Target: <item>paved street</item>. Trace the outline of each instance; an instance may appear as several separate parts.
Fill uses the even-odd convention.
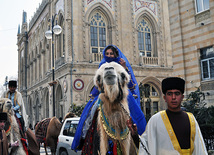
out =
[[[40,147],[40,155],[46,155],[45,152],[45,148],[44,150],[43,143]],[[50,149],[48,147],[47,149],[48,155],[51,155]]]

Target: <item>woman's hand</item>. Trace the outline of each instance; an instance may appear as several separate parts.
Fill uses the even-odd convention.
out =
[[[124,59],[122,58],[121,57],[119,62],[121,65],[122,66],[126,69],[126,63]]]
[[[126,123],[127,125],[127,126],[131,132],[131,135],[134,136],[138,135],[137,131],[137,127],[135,123],[134,125],[131,117],[130,117],[129,121],[128,119]]]

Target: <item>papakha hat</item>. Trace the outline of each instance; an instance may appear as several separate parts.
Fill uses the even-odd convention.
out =
[[[182,78],[176,77],[167,77],[169,78],[165,78],[162,82],[162,91],[164,95],[168,89],[169,90],[176,89],[181,91],[183,95],[185,87],[185,82]]]
[[[17,81],[13,80],[10,80],[9,83],[9,87],[13,87],[11,86],[16,87],[17,87]]]
[[[0,114],[0,121],[7,121],[7,113],[3,112],[1,113]]]

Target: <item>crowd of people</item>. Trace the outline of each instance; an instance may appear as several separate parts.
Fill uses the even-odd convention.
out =
[[[200,129],[196,120],[192,114],[181,109],[181,104],[184,98],[185,82],[182,78],[176,77],[169,77],[162,80],[162,91],[164,99],[167,105],[167,109],[159,112],[152,116],[147,123],[143,113],[140,107],[140,96],[138,84],[128,60],[116,45],[108,45],[103,51],[103,58],[99,65],[99,69],[104,63],[115,62],[119,64],[127,71],[130,76],[130,82],[128,83],[129,93],[127,98],[131,118],[126,122],[130,131],[137,150],[139,154],[163,155],[164,154],[181,154],[185,155],[189,154],[198,155],[206,155],[207,151],[204,142]],[[72,149],[76,151],[87,148],[83,146],[89,141],[87,138],[94,138],[90,131],[92,127],[96,128],[93,122],[97,116],[96,112],[99,110],[96,103],[98,102],[100,93],[97,87],[94,87],[90,95],[91,98],[84,108],[72,145]],[[2,98],[9,98],[13,103],[12,107],[15,113],[15,116],[20,125],[20,132],[24,134],[28,126],[28,117],[26,113],[22,97],[20,93],[16,91],[17,85],[17,81],[9,81],[9,90],[2,95]],[[5,122],[8,118],[6,113],[0,113],[0,140],[1,144],[0,146],[2,155],[8,155],[8,147],[18,147],[20,142],[11,143],[13,144],[8,143],[4,129]],[[108,145],[108,152],[105,154],[114,154],[113,147],[115,142],[109,138]],[[90,151],[97,155],[99,149],[88,147],[82,154],[90,154]],[[91,134],[91,137],[86,135]]]

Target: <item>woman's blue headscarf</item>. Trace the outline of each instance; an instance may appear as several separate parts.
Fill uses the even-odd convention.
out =
[[[113,45],[108,45],[108,47],[107,45],[103,51],[103,58],[100,63],[99,66],[99,67],[103,64],[107,62],[108,62],[108,63],[113,61],[119,63],[117,64],[121,64],[119,62],[121,58],[125,60],[126,64],[126,68],[127,67],[129,72],[131,76],[132,86],[133,85],[135,85],[135,89],[133,91],[132,89],[132,94],[137,96],[136,100],[138,105],[140,106],[140,96],[139,87],[134,75],[132,68],[129,62],[125,56],[120,50],[117,46]],[[118,57],[114,58],[107,57],[105,54],[106,49],[110,47],[111,46],[113,46],[118,52]],[[131,83],[129,84],[130,86],[131,84]]]
[[[99,66],[99,67],[103,64],[107,62],[111,62],[113,61],[119,63],[117,64],[121,64],[119,62],[121,58],[125,60],[127,68],[128,71],[131,76],[131,79],[128,86],[135,86],[134,89],[129,89],[129,94],[127,98],[130,112],[130,114],[134,123],[137,125],[138,130],[138,134],[141,135],[145,130],[146,124],[146,120],[142,111],[141,112],[140,103],[140,94],[138,84],[136,80],[132,69],[130,64],[127,59],[117,46],[113,45],[108,45],[103,51],[103,58],[100,63]],[[90,113],[93,106],[96,102],[98,98],[99,94],[98,88],[94,87],[90,94],[93,98],[94,99],[90,99],[88,103],[86,105],[83,111],[77,128],[73,142],[71,148],[76,151],[78,150],[78,146],[80,145],[80,141],[83,134],[83,130],[84,124]],[[118,57],[114,58],[107,57],[105,54],[106,49],[110,47],[111,46],[113,46],[118,52]]]

